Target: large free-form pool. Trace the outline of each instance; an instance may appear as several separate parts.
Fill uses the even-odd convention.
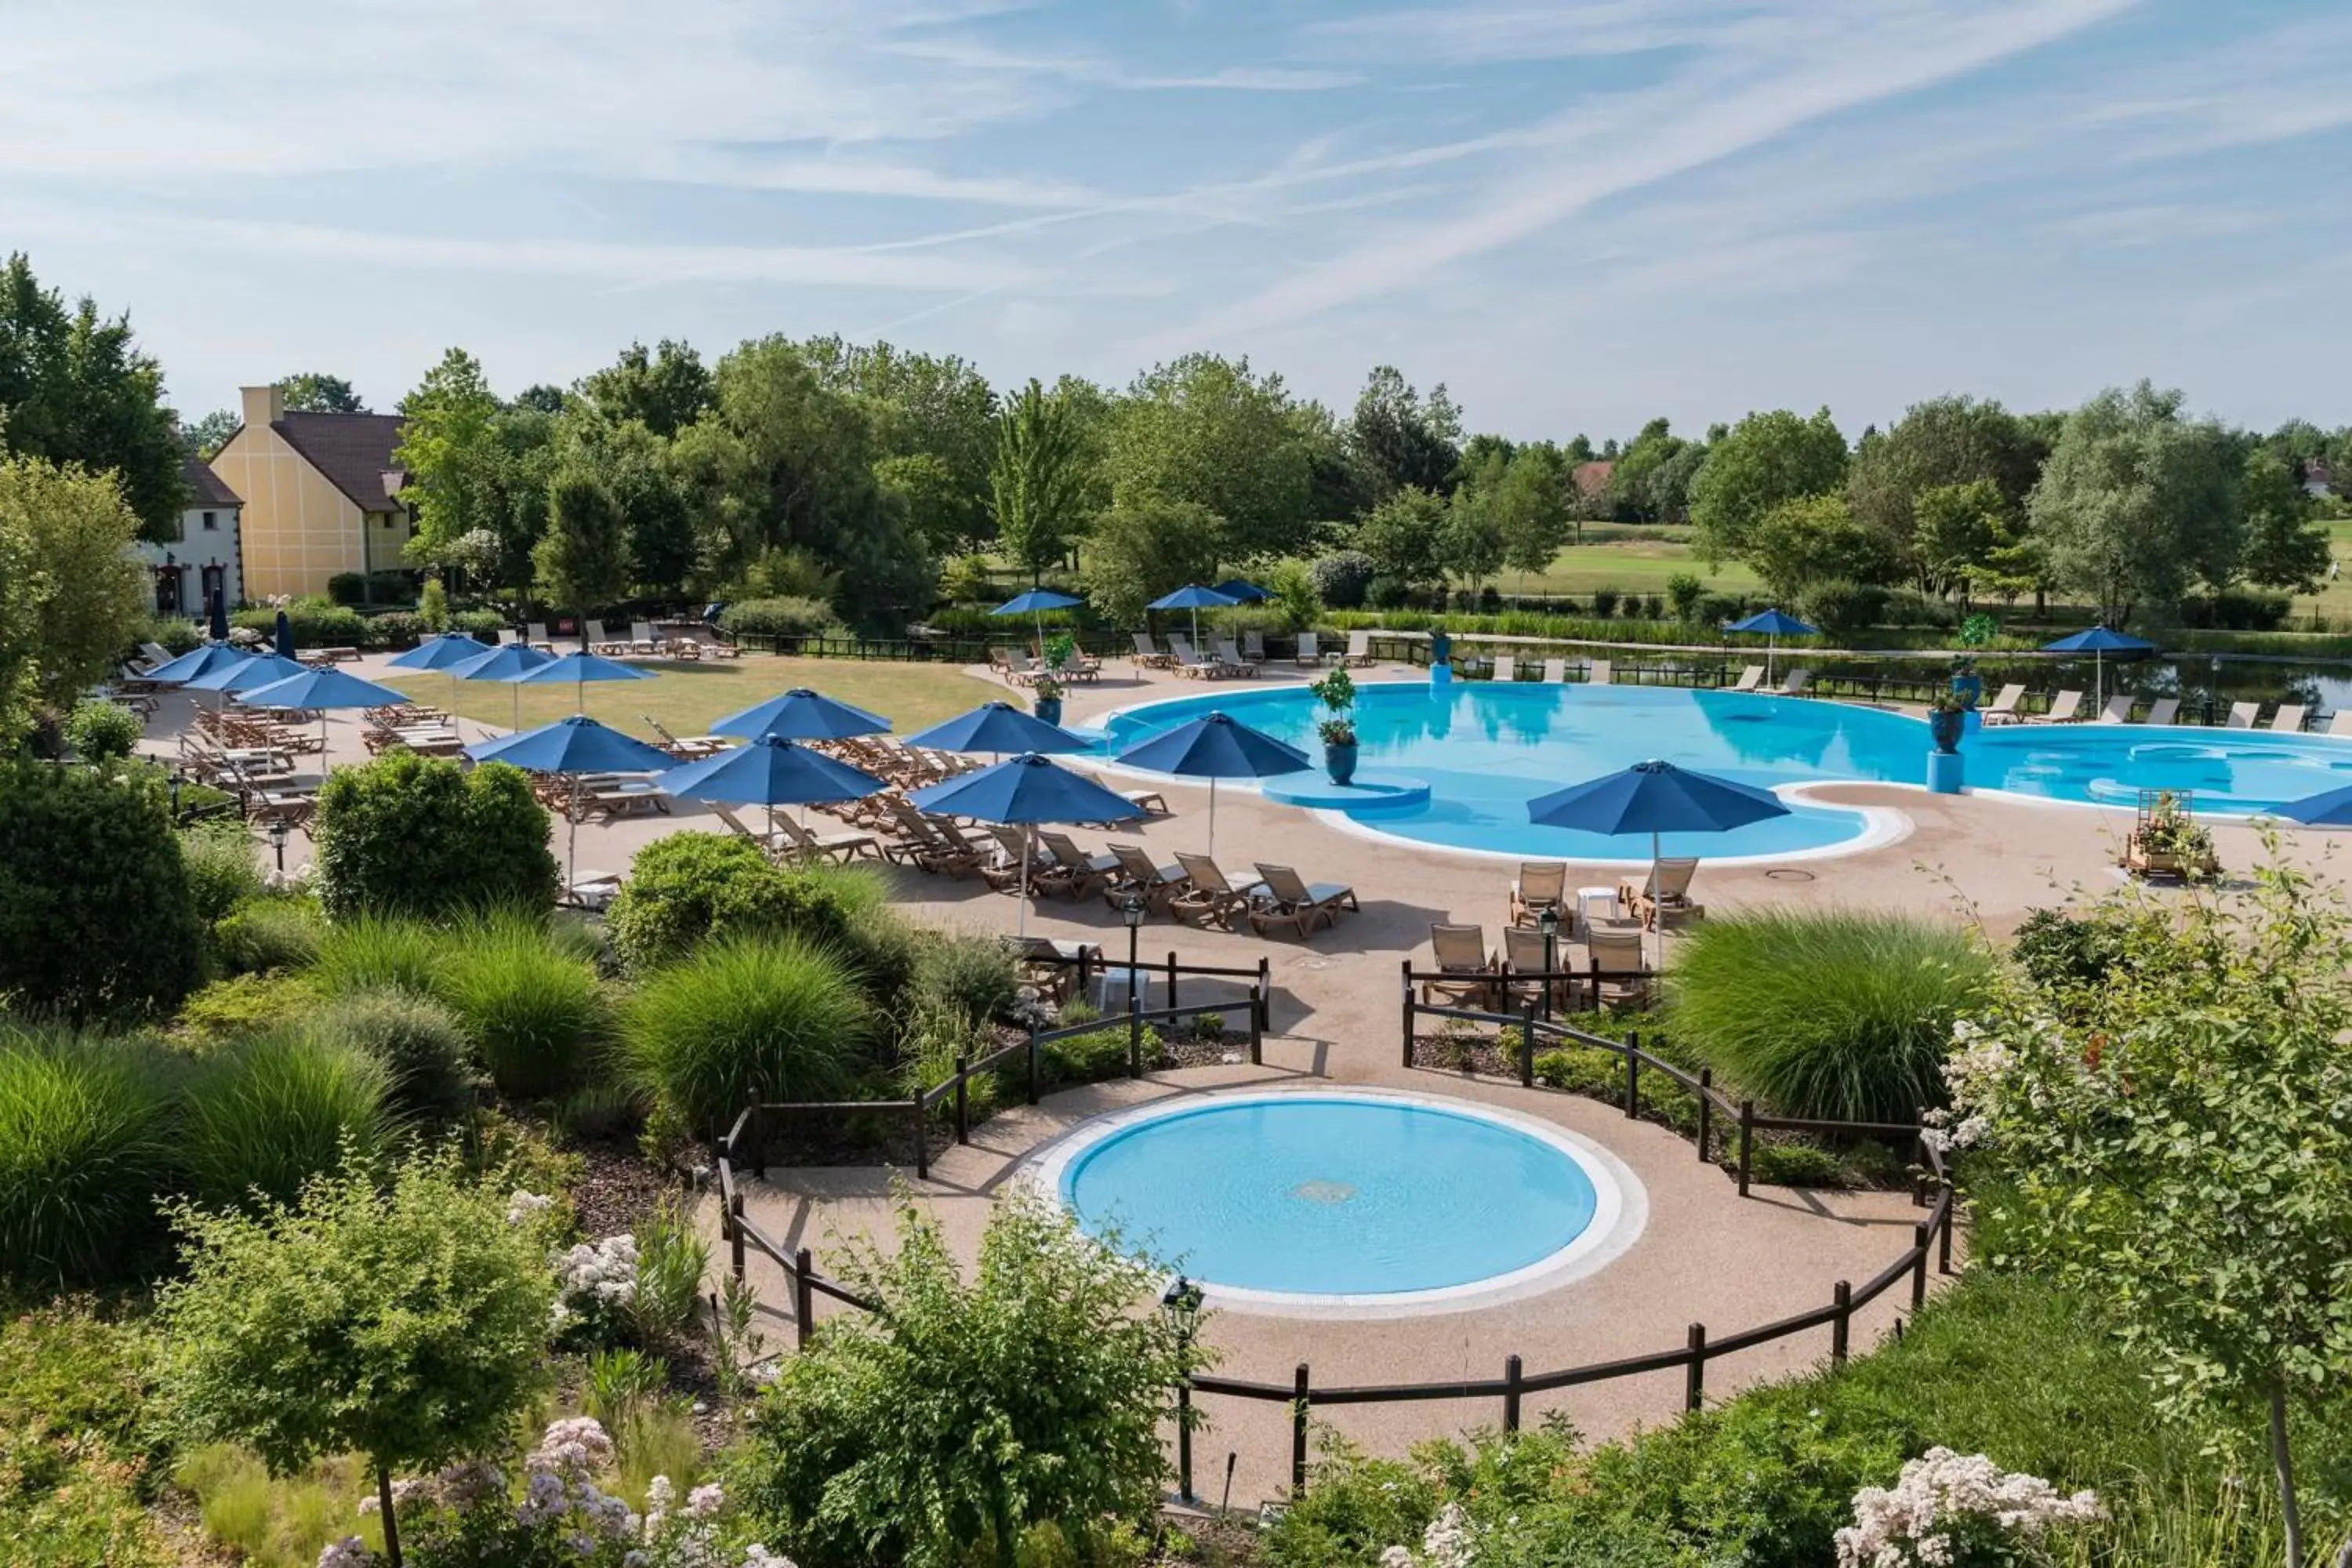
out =
[[[1684,689],[1532,683],[1394,681],[1360,684],[1357,716],[1363,776],[1408,775],[1430,785],[1426,805],[1364,814],[1365,826],[1408,839],[1456,849],[1587,861],[1646,859],[1648,845],[1528,824],[1526,805],[1536,796],[1653,758],[1768,787],[1828,780],[1922,784],[1931,745],[1926,723],[1901,714],[1825,700]],[[2087,804],[2132,806],[2141,788],[2192,791],[2200,813],[2250,815],[2352,782],[2352,742],[2322,736],[2080,723],[1973,731],[1962,743],[1969,785]],[[1221,688],[1212,693],[1150,704],[1110,716],[1105,751],[1116,752],[1207,711],[1220,710],[1318,756],[1317,700],[1303,687]],[[1866,813],[1793,801],[1791,815],[1722,834],[1665,835],[1665,854],[1776,858],[1860,846],[1877,829]]]

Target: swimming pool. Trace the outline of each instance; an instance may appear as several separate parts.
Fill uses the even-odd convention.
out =
[[[1456,850],[1597,862],[1646,860],[1648,845],[1528,823],[1529,799],[1652,757],[1785,793],[1791,815],[1719,834],[1666,834],[1664,853],[1781,860],[1865,847],[1899,833],[1890,816],[1790,798],[1789,786],[1831,780],[1920,784],[1931,743],[1925,722],[1902,714],[1829,701],[1705,689],[1533,683],[1399,681],[1360,684],[1357,713],[1361,770],[1370,777],[1406,775],[1430,785],[1426,804],[1356,813],[1360,828]],[[2131,806],[2142,787],[2193,791],[2200,812],[2252,814],[2352,781],[2352,743],[2315,735],[2269,735],[2197,727],[2016,726],[1971,732],[1963,742],[1969,785],[2081,804]],[[1217,709],[1318,756],[1316,699],[1299,686],[1220,690],[1122,710],[1104,721],[1105,752],[1114,752]]]
[[[1449,1309],[1559,1283],[1628,1245],[1643,1211],[1625,1195],[1639,1187],[1614,1160],[1549,1123],[1464,1102],[1392,1093],[1281,1091],[1220,1095],[1125,1112],[1091,1122],[1050,1153],[1037,1173],[1089,1233],[1147,1247],[1230,1306],[1384,1311]]]

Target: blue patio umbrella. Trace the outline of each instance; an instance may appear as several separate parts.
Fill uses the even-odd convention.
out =
[[[388,664],[393,668],[428,670],[445,670],[497,650],[465,633],[448,632],[436,635],[419,643],[416,647],[392,658]]]
[[[1312,765],[1306,752],[1214,710],[1140,743],[1118,755],[1121,763],[1176,776],[1209,779],[1210,788],[1208,853],[1213,858],[1217,782],[1220,778],[1255,778],[1299,772]]]
[[[1773,607],[1763,610],[1727,627],[1728,633],[1768,635],[1767,684],[1771,682],[1773,659],[1779,635],[1803,636],[1815,634],[1816,628]]]
[[[230,629],[226,608],[225,590],[217,588],[212,594],[209,606],[210,634],[214,641],[224,642],[229,638]]]
[[[746,744],[694,763],[675,766],[661,777],[660,787],[672,796],[730,804],[760,805],[767,809],[769,834],[773,837],[775,805],[819,804],[865,798],[887,789],[885,782],[859,769],[773,735],[761,735]]]
[[[1186,585],[1150,603],[1146,608],[1152,610],[1185,609],[1192,612],[1192,626],[1193,640],[1198,641],[1198,610],[1202,607],[1217,608],[1230,607],[1238,603],[1236,599],[1216,589],[1195,585]]]
[[[2275,808],[2273,815],[2288,820],[2316,826],[2352,826],[2352,786],[2346,786],[2296,800]]]
[[[2141,653],[2153,651],[2158,645],[2098,625],[2042,646],[2044,652],[2078,654],[2085,650],[2095,654],[2095,709],[2104,707],[2103,677],[2103,655],[2108,651]]]
[[[665,773],[677,764],[667,752],[577,713],[527,731],[488,740],[465,748],[467,756],[478,762],[504,762],[526,771],[572,776],[574,809],[567,811],[566,887],[571,887],[576,879],[577,779],[580,774],[608,773]]]
[[[1217,584],[1213,591],[1223,595],[1238,603],[1255,603],[1268,601],[1274,596],[1270,591],[1248,581],[1237,577]]]
[[[994,617],[1031,613],[1036,618],[1038,657],[1043,658],[1044,644],[1043,612],[1076,607],[1084,602],[1081,598],[1038,587],[1033,587],[989,612]]]
[[[309,668],[297,661],[273,654],[253,655],[233,663],[221,664],[184,682],[184,689],[240,692],[307,673]]]
[[[919,811],[1023,826],[1019,931],[1025,934],[1031,832],[1035,825],[1127,821],[1147,815],[1143,809],[1094,780],[1055,765],[1042,754],[1025,753],[996,764],[915,791],[908,797]]]
[[[552,661],[555,657],[520,642],[503,644],[462,662],[446,668],[454,681],[492,681],[514,685],[519,677]],[[513,691],[513,720],[510,729],[520,731],[520,689]]]
[[[326,710],[401,704],[406,701],[404,694],[331,668],[306,668],[295,676],[243,690],[241,700],[251,707],[318,710],[320,714],[322,758],[326,742]]]
[[[203,646],[171,659],[150,673],[145,679],[158,685],[179,685],[212,670],[241,664],[254,657],[247,651],[226,644],[215,643]]]
[[[909,737],[906,744],[962,753],[1068,753],[1090,750],[1092,742],[1006,702],[994,700]]]
[[[572,683],[576,689],[575,710],[584,713],[584,687],[587,682],[630,681],[655,679],[652,672],[589,652],[575,650],[513,678],[518,685]]]
[[[811,689],[796,688],[715,721],[711,733],[750,739],[770,736],[795,741],[836,740],[888,732],[892,726],[887,719],[828,697]]]
[[[287,611],[281,608],[275,615],[273,639],[275,651],[281,658],[290,660],[296,659],[297,652],[290,620]]]

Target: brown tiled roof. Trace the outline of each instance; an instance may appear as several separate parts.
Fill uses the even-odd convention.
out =
[[[193,499],[190,504],[198,507],[226,508],[242,506],[242,499],[204,461],[192,454],[184,461],[183,475]]]
[[[383,512],[393,508],[385,493],[383,473],[396,467],[393,455],[400,441],[403,421],[397,415],[320,413],[286,413],[273,426],[274,431],[365,512]]]
[[[1596,496],[1605,490],[1615,465],[1612,461],[1596,460],[1577,465],[1573,471],[1573,479],[1580,494],[1587,497]]]

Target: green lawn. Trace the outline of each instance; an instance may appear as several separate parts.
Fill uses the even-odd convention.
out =
[[[658,672],[650,681],[587,684],[585,711],[601,721],[649,740],[654,738],[647,714],[678,735],[701,734],[715,719],[802,685],[888,718],[901,735],[937,722],[1004,693],[1003,688],[966,677],[953,665],[782,658],[750,652],[739,660],[647,666]],[[503,727],[513,724],[517,694],[525,728],[575,711],[575,687],[509,687],[491,682],[454,682],[457,710],[466,717]],[[420,701],[443,708],[451,703],[453,681],[443,674],[395,670],[382,679]]]
[[[1657,539],[1588,542],[1563,550],[1546,573],[1522,581],[1518,574],[1507,572],[1498,576],[1495,585],[1505,594],[1589,595],[1598,587],[1645,594],[1663,593],[1669,578],[1684,572],[1699,577],[1709,591],[1727,594],[1754,593],[1760,586],[1754,574],[1739,563],[1725,562],[1712,571],[1684,543]]]

